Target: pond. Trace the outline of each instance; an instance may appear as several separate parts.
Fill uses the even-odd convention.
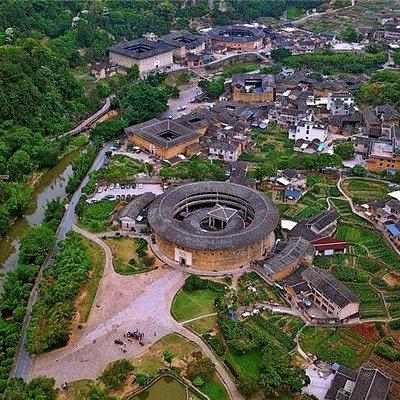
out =
[[[194,394],[190,393],[186,387],[175,379],[171,377],[164,377],[155,383],[147,390],[131,398],[130,400],[199,400],[199,397],[195,396]]]
[[[0,241],[0,269],[1,273],[0,280],[0,287],[4,272],[15,267],[18,261],[18,252],[20,239],[29,227],[39,225],[44,220],[44,210],[47,202],[53,199],[59,198],[63,201],[67,195],[65,191],[66,185],[73,172],[71,163],[77,156],[80,152],[80,148],[61,159],[57,165],[45,172],[35,187],[31,198],[29,207],[24,216],[15,222],[5,236]]]

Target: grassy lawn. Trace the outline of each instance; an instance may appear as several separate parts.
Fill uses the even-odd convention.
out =
[[[79,323],[85,323],[89,316],[98,288],[99,283],[103,273],[105,264],[105,256],[103,250],[95,243],[86,239],[84,239],[90,249],[92,264],[92,268],[90,274],[90,278],[87,283],[83,289],[82,293],[83,295],[78,298],[77,308],[79,315]]]
[[[214,304],[217,294],[215,291],[209,289],[197,290],[191,292],[187,292],[181,289],[174,298],[171,308],[171,315],[179,322],[185,321],[200,316],[215,312]]]
[[[357,178],[346,179],[343,183],[343,187],[346,191],[352,198],[354,202],[358,204],[362,204],[376,200],[381,200],[386,198],[389,190],[388,185],[386,182],[375,181],[367,179]]]
[[[187,326],[198,334],[201,335],[212,330],[216,325],[217,327],[217,317],[215,314],[214,316],[210,316],[199,319],[191,322],[185,325]]]
[[[116,238],[107,238],[106,242],[110,247],[112,251],[113,255],[113,266],[116,272],[122,275],[129,275],[148,271],[149,269],[144,266],[142,261],[139,256],[137,251],[140,245],[139,239],[130,238],[122,237]]]
[[[228,353],[226,357],[227,359],[241,375],[252,378],[259,379],[262,371],[260,369],[260,364],[262,357],[262,351],[255,350],[242,355],[237,354],[232,352]]]
[[[213,380],[203,386],[202,385],[199,389],[205,394],[212,400],[229,400],[229,396],[224,386],[219,380],[219,379],[214,378]]]
[[[79,219],[77,224],[82,228],[92,232],[101,232],[106,230],[109,226],[108,219],[115,209],[117,202],[115,201],[102,200],[88,205],[85,209],[81,218]]]
[[[86,379],[82,379],[84,380],[72,381],[74,382],[69,382],[68,386],[68,390],[66,392],[66,399],[69,400],[86,400],[91,384],[93,381]]]

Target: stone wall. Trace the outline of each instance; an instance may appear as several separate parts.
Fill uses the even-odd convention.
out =
[[[203,270],[214,270],[219,271],[235,269],[248,265],[255,260],[261,259],[272,250],[275,242],[275,237],[274,233],[272,233],[260,242],[252,245],[240,248],[225,250],[215,250],[207,251],[192,249],[180,246],[178,246],[157,234],[155,235],[157,244],[164,255],[170,259],[175,261],[175,249],[178,248],[188,253],[191,253],[192,259],[192,267]]]
[[[158,69],[161,70],[173,64],[173,51],[167,52],[143,59],[137,59],[109,51],[109,60],[111,64],[116,64],[125,68],[128,68],[135,64],[138,66],[140,75],[144,75],[150,72]]]
[[[178,154],[182,154],[187,155],[187,150],[188,146],[199,141],[199,138],[194,138],[180,145],[172,147],[167,149],[157,145],[153,145],[152,143],[147,140],[136,134],[134,134],[129,137],[129,141],[133,143],[144,151],[155,154],[158,157],[164,159],[168,159]],[[151,150],[154,149],[154,151]]]

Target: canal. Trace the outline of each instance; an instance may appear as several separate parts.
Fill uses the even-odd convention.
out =
[[[18,252],[20,240],[29,227],[37,226],[44,221],[44,213],[45,207],[48,201],[58,198],[64,200],[67,195],[65,190],[68,180],[73,172],[71,163],[77,156],[81,150],[77,149],[61,159],[58,164],[44,173],[35,187],[31,198],[29,207],[24,216],[16,221],[4,237],[0,241],[0,270],[1,274],[0,281],[1,282],[6,271],[15,267],[18,261]]]

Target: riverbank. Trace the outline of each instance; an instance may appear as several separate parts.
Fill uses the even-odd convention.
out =
[[[71,164],[81,152],[81,147],[76,147],[65,154],[60,160],[58,164],[42,173],[40,178],[36,180],[31,197],[29,206],[24,216],[15,221],[5,236],[0,241],[0,284],[2,283],[4,275],[7,271],[15,267],[18,261],[18,252],[20,244],[20,240],[29,227],[37,226],[43,222],[44,218],[44,213],[47,202],[58,198],[63,200],[68,196],[65,189],[69,179],[72,175],[73,171]]]

